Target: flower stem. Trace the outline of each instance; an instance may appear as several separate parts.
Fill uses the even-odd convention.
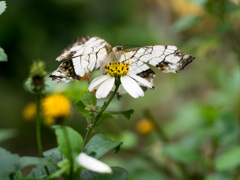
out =
[[[103,105],[101,110],[100,111],[95,117],[94,126],[96,124],[98,120],[101,116],[102,114],[108,106],[116,94],[120,85],[121,84],[116,84],[115,90],[114,91],[111,96],[108,100],[108,101],[103,104],[105,105]]]
[[[86,134],[84,139],[82,151],[83,151],[83,149],[85,146],[90,132],[92,125],[93,124],[88,124],[88,126]]]
[[[41,97],[40,99],[40,94],[37,94],[37,117],[36,128],[37,138],[38,152],[40,157],[44,157],[43,154],[41,139],[40,130],[41,126],[40,111],[40,101]]]
[[[36,120],[36,134],[37,140],[38,150],[39,156],[43,158],[44,156],[43,154],[43,150],[41,140],[41,136],[40,132],[41,124],[40,109],[40,106],[41,94],[37,94],[37,105]],[[48,166],[44,166],[44,168],[48,176],[50,175],[50,173],[47,167]]]
[[[72,153],[72,149],[68,134],[66,127],[63,126],[63,129],[67,144],[68,151],[71,153],[70,156],[70,160],[69,158],[70,162],[70,166],[69,179],[72,180],[73,178],[73,170],[74,166],[73,168],[74,164],[72,154],[71,151]]]
[[[102,114],[108,106],[116,94],[119,88],[120,84],[121,84],[119,79],[117,78],[116,77],[115,83],[116,87],[115,87],[114,91],[111,96],[108,100],[108,101],[105,102],[101,109],[97,114],[95,117],[95,118],[92,124],[89,124],[88,127],[87,132],[85,136],[82,150],[83,150],[86,144],[89,140],[94,129],[97,123],[97,122],[100,118]]]

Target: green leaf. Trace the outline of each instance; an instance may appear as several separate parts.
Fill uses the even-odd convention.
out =
[[[54,163],[48,160],[43,158],[31,157],[24,157],[20,158],[16,164],[17,169],[22,169],[28,166],[35,165],[54,165]]]
[[[227,173],[223,173],[215,172],[217,173],[212,173],[208,175],[203,179],[206,180],[232,180],[235,178],[231,177],[231,175]]]
[[[87,88],[88,90],[89,83],[86,81],[71,81],[73,82],[64,84],[64,88],[62,93],[74,102],[80,101],[78,100],[80,99],[82,95],[86,94],[88,92]],[[53,82],[50,78],[45,78],[48,79],[52,82],[50,83],[48,81],[48,84],[54,83]],[[53,84],[56,86],[56,83]],[[55,90],[55,89],[56,88],[52,89]]]
[[[78,101],[76,104],[77,108],[77,110],[79,113],[80,114],[86,118],[87,118],[87,119],[91,117],[90,113],[88,113],[90,112],[86,110],[86,107],[82,101]]]
[[[83,95],[82,95],[80,99],[85,106],[92,105],[96,105],[97,101],[96,96],[95,98],[95,94],[91,93],[87,93]]]
[[[118,141],[113,141],[109,139],[102,134],[96,134],[96,135],[92,137],[85,147],[83,151],[84,152],[93,157],[97,159],[101,158],[102,156],[111,150],[115,148],[116,150],[117,151],[118,151],[122,142]]]
[[[125,143],[122,146],[123,149],[130,149],[136,147],[136,146],[138,143],[138,136],[132,131],[122,131],[118,139],[122,140]]]
[[[64,160],[58,164],[60,168],[60,169],[49,176],[49,178],[56,178],[60,176],[62,174],[68,171],[69,171],[70,167],[70,164],[68,160],[66,159]]]
[[[4,178],[8,177],[9,174],[15,173],[19,174],[18,173],[17,171],[24,168],[28,166],[35,165],[55,165],[50,161],[48,160],[43,158],[29,157],[22,157],[20,158],[17,154],[13,154],[6,150],[2,148],[0,148],[0,179],[4,179]]]
[[[113,118],[116,119],[118,118],[118,115],[116,114],[111,114],[105,111],[104,111],[99,119],[96,124],[97,125],[101,123],[102,121]]]
[[[220,34],[221,35],[222,35],[228,31],[231,31],[229,30],[233,29],[233,24],[230,22],[225,22],[225,21],[221,23],[217,29],[216,32]]]
[[[239,165],[240,165],[240,146],[236,146],[238,147],[235,147],[231,149],[225,153],[219,156],[216,161],[216,166],[217,170],[221,171],[225,171],[234,169],[235,168]]]
[[[48,180],[46,171],[43,166],[38,166],[37,168],[33,168],[29,175],[26,177],[30,179],[36,179],[34,178],[44,180]]]
[[[122,115],[129,120],[134,111],[135,110],[131,109],[129,110],[119,111],[115,112],[114,110],[114,112],[112,111],[108,113],[115,114],[119,114],[117,115],[121,114]]]
[[[49,161],[52,163],[41,164],[41,161],[35,169],[34,167],[30,173],[29,172],[28,178],[36,178],[47,179],[47,175],[46,171],[44,167],[44,165],[47,165],[47,167],[50,173],[51,173],[55,172],[57,168],[57,164],[59,160],[57,154],[56,156],[55,151],[51,150],[50,150],[46,152],[44,152],[45,157],[44,159]]]
[[[8,58],[7,57],[6,53],[4,52],[4,50],[0,47],[0,63],[1,61],[7,61]],[[0,7],[0,11],[1,11],[1,7]],[[0,14],[2,13],[0,12]],[[1,2],[0,2],[1,3]],[[0,5],[1,5],[1,4]]]
[[[203,17],[199,16],[188,16],[181,18],[176,21],[173,26],[174,31],[177,32],[183,31],[193,26],[198,23],[201,19]]]
[[[118,112],[118,114],[121,114],[129,120],[134,111],[133,109],[129,109],[131,110],[127,110]]]
[[[57,137],[57,141],[59,150],[62,154],[66,156],[67,160],[68,159],[74,158],[81,152],[83,144],[83,140],[80,134],[76,131],[69,127],[65,126],[53,126],[54,129],[55,127],[55,133]]]
[[[61,153],[58,148],[52,148],[54,149],[50,149],[46,151],[43,153],[46,158],[52,161],[57,163],[63,160],[63,157]]]
[[[0,143],[9,139],[15,136],[16,136],[16,130],[14,129],[1,129],[0,132]]]
[[[0,15],[5,11],[7,6],[6,7],[6,2],[4,1],[0,1]],[[1,57],[0,60],[1,62]],[[0,49],[1,49],[1,48],[0,47]]]
[[[6,179],[10,173],[13,173],[17,171],[17,169],[15,165],[20,158],[17,154],[13,154],[6,150],[0,147],[0,168],[1,166],[0,171],[0,179]]]
[[[168,144],[170,145],[165,145],[163,149],[163,153],[176,160],[180,162],[187,163],[198,161],[199,157],[196,152],[195,152],[192,150],[181,145],[175,144]]]
[[[122,168],[118,167],[111,167],[113,171],[113,173],[111,174],[104,174],[98,173],[85,169],[83,171],[82,170],[80,175],[83,179],[84,180],[127,180],[129,175],[128,171]]]
[[[14,178],[18,180],[18,179],[22,179],[23,177],[21,170],[19,170],[15,173]]]

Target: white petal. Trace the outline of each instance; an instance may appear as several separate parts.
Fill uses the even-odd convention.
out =
[[[99,87],[96,93],[96,98],[105,98],[109,93],[113,87],[114,86],[115,78],[110,76],[99,86]]]
[[[136,98],[140,96],[144,96],[144,93],[140,86],[137,83],[137,82],[130,77],[128,76],[122,76],[120,79],[122,84],[124,88],[132,97]]]
[[[145,79],[139,76],[132,74],[128,73],[130,74],[126,74],[131,77],[140,83],[144,86],[146,86],[150,88],[152,88],[153,84]]]
[[[89,91],[91,92],[94,88],[100,84],[108,78],[112,76],[107,75],[103,75],[103,76],[98,77],[94,79],[93,79],[88,88]]]
[[[128,93],[127,92],[123,87],[121,83],[118,90],[118,93],[121,95]]]
[[[82,166],[85,168],[90,170],[93,171],[101,173],[112,173],[112,169],[106,164],[90,156],[89,156],[85,153],[80,153],[77,158],[77,162]]]

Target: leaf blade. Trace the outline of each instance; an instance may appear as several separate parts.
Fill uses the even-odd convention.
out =
[[[57,141],[59,150],[62,154],[66,156],[67,159],[71,159],[71,156],[73,156],[73,159],[78,154],[81,152],[83,144],[83,140],[81,136],[78,132],[71,128],[66,126],[54,126],[56,137],[57,135]]]
[[[92,137],[83,150],[83,152],[84,152],[89,155],[97,159],[101,158],[103,155],[113,149],[119,150],[120,146],[121,146],[122,142],[118,141],[113,141],[109,139],[102,134],[96,134],[96,135]]]
[[[0,62],[6,62],[8,59],[6,54],[3,49],[0,47]],[[0,12],[0,14],[2,13]],[[1,2],[0,2],[1,3]],[[1,10],[0,11],[1,11]]]

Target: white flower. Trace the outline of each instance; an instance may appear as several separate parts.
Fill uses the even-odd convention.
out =
[[[120,94],[129,93],[132,97],[137,98],[141,96],[144,96],[144,93],[140,85],[143,86],[151,88],[154,87],[152,83],[130,72],[131,67],[130,66],[130,61],[126,62],[125,61],[121,62],[109,63],[109,65],[104,64],[107,74],[96,78],[92,81],[88,89],[90,92],[96,89],[96,97],[99,98],[105,98],[110,92],[110,91],[115,89],[115,78],[120,78],[121,83],[119,87],[118,92]]]
[[[86,153],[80,153],[77,157],[77,162],[83,167],[89,170],[100,173],[112,173],[112,169],[106,164],[92,157],[87,155]]]
[[[139,85],[138,83],[139,83],[143,86],[145,86],[151,88],[153,87],[152,83],[151,83],[137,75],[131,74],[128,73],[127,75],[121,76],[120,77],[121,84],[119,88],[119,92],[122,94],[124,93],[124,90],[132,96],[132,97],[137,98],[141,96],[144,96],[144,93],[142,89]],[[90,92],[94,90],[95,89],[97,89],[96,93],[96,97],[99,98],[105,98],[115,86],[115,77],[113,77],[108,74],[107,75],[103,75],[94,79],[91,83],[88,89]]]

